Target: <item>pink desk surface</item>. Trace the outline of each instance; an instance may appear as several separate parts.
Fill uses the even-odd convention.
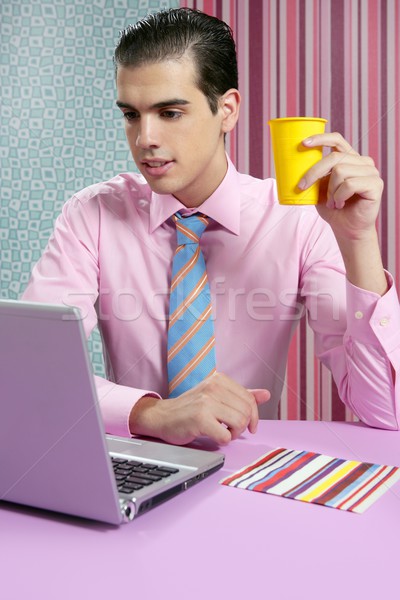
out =
[[[230,488],[218,484],[219,480],[276,446],[298,449],[307,449],[334,456],[400,466],[400,433],[374,430],[359,425],[343,423],[263,421],[255,437],[248,434],[224,448],[227,460],[223,469],[195,487],[124,526],[117,528],[0,503],[0,597],[5,600],[65,600],[130,598],[141,600],[165,598],[198,600],[265,598],[273,600],[306,599],[400,599],[400,483],[396,484],[364,514],[359,515],[282,498]]]

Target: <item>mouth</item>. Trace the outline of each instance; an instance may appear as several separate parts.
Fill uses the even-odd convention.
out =
[[[160,167],[171,161],[161,159],[157,160],[153,159],[143,159],[141,162],[146,165],[152,167]]]
[[[144,159],[140,161],[145,172],[150,176],[160,176],[165,174],[173,166],[174,162],[169,160],[159,159]]]

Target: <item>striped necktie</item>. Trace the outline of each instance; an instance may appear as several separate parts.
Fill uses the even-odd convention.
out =
[[[169,397],[175,397],[190,389],[215,371],[215,342],[211,308],[211,298],[204,258],[199,245],[200,236],[208,225],[208,218],[199,213],[186,217],[176,213],[173,218],[176,224],[178,246],[173,260],[170,296],[170,316],[168,332],[168,365]]]

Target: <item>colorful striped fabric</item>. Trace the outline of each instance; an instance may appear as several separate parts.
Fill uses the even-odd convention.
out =
[[[238,170],[264,179],[274,174],[272,153],[267,123],[270,118],[289,116],[319,116],[328,119],[327,131],[340,131],[358,152],[372,156],[385,182],[383,202],[378,228],[384,264],[395,277],[398,285],[400,281],[400,203],[395,199],[400,197],[400,3],[396,0],[185,0],[180,5],[199,9],[223,19],[232,27],[237,45],[239,73],[239,87],[243,99],[238,127],[227,139],[227,149]],[[332,420],[355,420],[352,414],[341,402],[329,372],[315,359],[313,334],[303,320],[290,347],[286,381],[281,401],[280,416],[285,419]]]
[[[277,448],[264,455],[245,468],[222,480],[221,484],[248,490],[276,495],[358,513],[362,513],[369,507],[396,482],[400,479],[400,468],[335,458],[312,452]]]
[[[204,258],[199,244],[200,238],[209,223],[208,218],[198,213],[184,218],[178,212],[174,217],[177,233],[177,245],[172,267],[172,277],[170,293],[170,309],[168,333],[168,363],[169,397],[175,397],[190,389],[215,371],[216,360],[215,355],[215,342],[210,291]]]

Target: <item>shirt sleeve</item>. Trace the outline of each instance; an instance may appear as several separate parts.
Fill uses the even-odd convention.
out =
[[[347,281],[341,256],[332,233],[325,228],[312,234],[304,261],[301,292],[305,299],[309,323],[315,334],[315,353],[321,361],[332,373],[341,399],[361,421],[370,426],[393,430],[400,429],[400,306],[393,279],[390,274],[386,274],[389,288],[384,296],[358,288]]]
[[[81,201],[74,197],[64,205],[61,215],[57,219],[53,233],[41,258],[33,269],[29,283],[22,296],[22,300],[61,304],[78,307],[81,313],[87,338],[97,323],[96,302],[99,292],[98,284],[99,280],[98,251],[99,209],[95,202]],[[95,381],[101,413],[107,433],[126,437],[130,437],[129,418],[132,407],[143,396],[161,397],[153,391],[132,388],[95,376]]]
[[[359,417],[362,421],[372,426],[399,430],[400,413],[400,315],[398,298],[392,277],[387,273],[389,288],[384,297],[358,288],[347,282],[347,328],[344,340],[349,370],[351,374],[344,386],[348,405]],[[351,379],[352,386],[347,385]]]

